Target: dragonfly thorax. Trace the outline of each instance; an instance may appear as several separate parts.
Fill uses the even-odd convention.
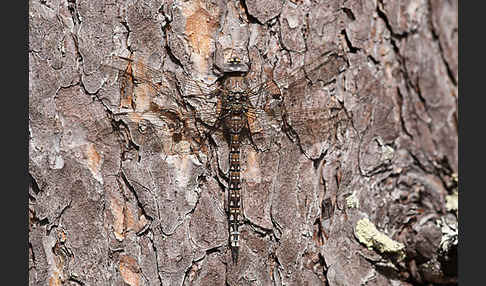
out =
[[[246,94],[242,93],[236,93],[232,92],[227,95],[225,102],[225,109],[232,114],[239,114],[244,113],[248,111],[248,98]]]
[[[246,81],[243,76],[229,76],[225,81],[225,87],[229,92],[234,93],[241,93],[245,92],[248,88],[247,82]]]
[[[245,102],[247,101],[247,97],[246,93],[240,92],[230,92],[228,95],[228,101],[231,102]]]
[[[246,114],[248,111],[248,98],[246,93],[240,92],[229,92],[223,101],[223,105],[225,110],[225,124],[231,133],[239,133],[245,125]]]

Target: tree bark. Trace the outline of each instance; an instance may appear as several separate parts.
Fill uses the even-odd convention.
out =
[[[458,30],[457,1],[415,0],[397,1],[223,0],[113,1],[29,1],[29,177],[29,285],[457,285],[458,201],[458,113]],[[110,55],[131,57],[157,70],[173,72],[176,84],[184,75],[210,85],[223,75],[218,69],[235,54],[250,65],[249,81],[256,82],[285,75],[295,68],[321,61],[323,56],[336,55],[332,66],[310,75],[298,89],[282,89],[287,110],[301,113],[305,121],[293,126],[294,138],[284,131],[273,135],[269,151],[257,152],[249,144],[242,146],[243,216],[238,264],[233,264],[228,243],[228,225],[224,202],[225,198],[228,146],[221,140],[200,155],[207,164],[201,164],[196,155],[181,155],[159,147],[169,138],[162,136],[154,143],[145,138],[123,138],[128,134],[114,117],[122,102],[117,73],[103,68]],[[341,120],[332,124],[305,114],[305,110],[324,112],[338,110]]]

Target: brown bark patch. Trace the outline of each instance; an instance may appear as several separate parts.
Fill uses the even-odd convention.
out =
[[[59,274],[57,271],[52,274],[54,275],[50,277],[49,280],[49,286],[60,286],[62,285],[59,275]]]
[[[87,161],[87,165],[89,169],[95,178],[99,181],[102,179],[101,175],[100,170],[101,172],[102,159],[100,155],[95,148],[94,144],[89,144],[86,146],[85,153]]]
[[[140,285],[140,280],[141,280],[139,267],[137,262],[135,258],[134,258],[130,256],[124,255],[120,257],[119,268],[120,273],[125,283],[126,283],[131,286],[136,286]]]
[[[111,196],[110,202],[110,206],[111,212],[113,216],[113,231],[115,236],[118,241],[122,241],[124,238],[124,206],[120,204],[120,203],[116,198],[112,197]]]
[[[212,40],[212,34],[217,26],[217,23],[213,20],[211,16],[204,8],[198,7],[193,14],[188,17],[186,23],[186,33],[189,37],[190,44],[198,54],[205,58],[209,57],[210,51],[210,44]]]

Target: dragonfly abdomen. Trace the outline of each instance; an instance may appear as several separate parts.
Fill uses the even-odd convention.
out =
[[[229,222],[230,242],[230,246],[234,263],[236,263],[238,258],[239,242],[239,223],[241,211],[240,206],[240,193],[241,189],[240,168],[240,138],[238,133],[231,133],[229,160],[229,169],[230,167],[229,176]]]

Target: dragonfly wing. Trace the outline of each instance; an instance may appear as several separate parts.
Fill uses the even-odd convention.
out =
[[[123,119],[123,121],[130,131],[133,142],[141,148],[143,152],[153,155],[157,153],[168,155],[196,154],[200,151],[205,151],[206,140],[211,127],[202,127],[198,124],[199,120],[192,114],[181,114],[177,111],[171,110],[160,111],[154,112],[134,112],[134,111],[117,114],[118,119]]]
[[[284,133],[289,138],[300,146],[305,154],[313,158],[319,155],[321,151],[319,146],[325,144],[335,144],[344,141],[344,134],[349,127],[350,119],[341,104],[331,97],[328,102],[321,107],[286,106],[281,102],[276,102],[271,105],[265,110],[260,110],[250,111],[248,117],[252,139],[260,150],[268,150]]]
[[[340,130],[339,125],[347,121],[347,116],[341,105],[331,93],[325,92],[321,86],[330,84],[346,66],[346,60],[336,54],[329,54],[303,67],[298,68],[284,76],[277,79],[272,79],[250,89],[250,99],[254,104],[258,121],[266,133],[272,134],[271,130],[278,122],[282,129],[292,139],[298,142],[305,153],[310,154],[313,145],[317,143],[330,142],[336,138]],[[269,122],[265,117],[269,117],[273,120]]]
[[[139,61],[124,57],[116,56],[112,56],[111,59],[112,66],[107,66],[123,72],[132,73],[133,77],[142,81],[155,82],[162,82],[169,75],[174,74],[170,72],[165,72],[151,67]],[[180,82],[180,87],[184,92],[186,96],[194,96],[211,94],[215,88],[214,86],[209,86],[201,82],[199,82],[190,78],[186,75],[182,75],[181,77],[173,80]]]
[[[344,108],[334,97],[328,97],[326,103],[321,103],[318,107],[310,108],[306,108],[302,106],[296,106],[290,107],[286,115],[285,120],[289,137],[296,141],[305,153],[311,157],[318,157],[322,152],[323,144],[328,145],[333,145],[343,143],[344,139],[344,133],[348,130],[350,119]]]
[[[291,91],[306,83],[320,81],[327,83],[333,80],[338,74],[344,70],[346,66],[346,62],[344,58],[334,53],[328,55],[324,55],[311,63],[295,69],[287,74],[276,79],[272,78],[256,86],[249,89],[252,101],[256,102],[256,107],[260,108],[269,101],[269,97],[274,98],[282,96],[281,91],[283,89]]]
[[[281,134],[283,120],[284,108],[282,101],[275,99],[270,100],[260,109],[252,107],[247,111],[248,127],[250,134],[251,140],[257,149],[262,151],[269,150],[276,142]]]
[[[164,151],[167,155],[174,152],[171,146],[183,141],[190,143],[190,149],[197,149],[197,144],[202,144],[203,133],[207,132],[201,126],[208,128],[214,125],[217,112],[215,106],[217,90],[213,87],[209,87],[201,83],[186,77],[177,78],[175,74],[170,72],[163,72],[129,58],[114,56],[110,64],[105,67],[118,72],[120,88],[120,105],[128,123],[139,144],[145,144],[152,141],[159,142],[158,151]],[[154,138],[143,138],[150,136]]]

